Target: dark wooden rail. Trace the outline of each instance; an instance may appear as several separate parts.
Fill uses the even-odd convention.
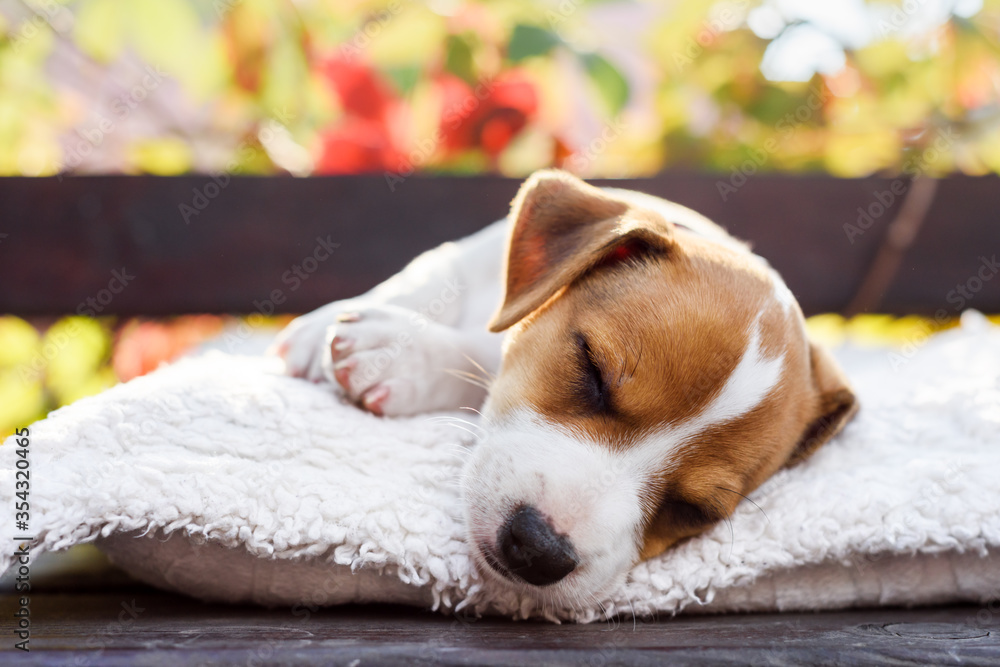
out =
[[[458,620],[418,610],[395,607],[346,606],[312,611],[213,605],[141,588],[32,594],[31,653],[13,650],[13,638],[0,646],[0,663],[14,665],[176,666],[181,665],[481,665],[485,666],[534,665],[921,665],[944,664],[996,665],[1000,651],[997,620],[992,615],[981,621],[985,608],[876,609],[806,614],[761,614],[667,617],[651,621],[626,618],[607,623],[557,625],[492,618]],[[9,619],[18,608],[13,596],[0,596],[0,611]]]
[[[334,299],[360,293],[396,271],[420,251],[475,230],[504,215],[519,181],[495,177],[412,177],[390,189],[384,177],[376,175],[306,179],[196,176],[172,178],[114,176],[0,180],[0,311],[32,316],[84,311],[124,315],[162,315],[188,312],[247,313],[263,309],[276,289],[283,299],[277,312],[303,312]],[[898,208],[909,183],[879,178],[848,180],[819,176],[754,176],[723,198],[719,185],[728,175],[668,173],[649,179],[601,182],[661,195],[697,209],[751,242],[784,276],[808,313],[843,310],[857,291]],[[991,259],[1000,253],[1000,178],[952,177],[941,182],[922,229],[877,308],[882,312],[956,315],[964,306],[1000,312],[1000,280]],[[859,208],[872,216],[859,222]]]

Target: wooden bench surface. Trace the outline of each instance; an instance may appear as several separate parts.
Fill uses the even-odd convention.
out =
[[[221,177],[222,188],[209,176],[161,177],[0,178],[0,313],[46,316],[75,312],[89,298],[106,297],[99,315],[166,315],[192,312],[247,313],[269,309],[265,302],[276,289],[283,293],[277,312],[303,313],[330,301],[359,294],[394,273],[421,251],[468,234],[505,215],[519,180],[494,177],[411,177],[391,191],[382,175],[304,178]],[[652,192],[697,209],[748,241],[781,272],[807,313],[843,311],[857,291],[884,241],[910,184],[890,178],[838,179],[822,176],[757,175],[723,198],[718,186],[728,177],[717,174],[666,173],[653,178],[597,182]],[[957,315],[963,307],[1000,312],[1000,280],[979,280],[984,260],[1000,254],[1000,178],[956,176],[940,181],[922,227],[877,304],[878,312]],[[309,264],[302,280],[289,273],[315,252],[319,238],[339,246],[325,260]],[[124,268],[134,279],[116,295],[107,291],[114,272]],[[970,282],[975,290],[960,302],[952,291]],[[882,214],[863,219],[859,210]],[[185,215],[182,205],[198,213]]]
[[[126,666],[264,664],[301,665],[522,665],[526,664],[629,665],[952,664],[1000,664],[1000,615],[973,607],[858,610],[805,614],[762,614],[693,616],[585,625],[558,625],[491,618],[461,620],[411,608],[384,606],[351,606],[293,613],[289,610],[207,604],[135,585],[108,590],[33,594],[31,653],[12,650],[11,632],[3,632],[0,665],[89,665]],[[2,625],[9,628],[15,606],[12,596],[0,598]]]

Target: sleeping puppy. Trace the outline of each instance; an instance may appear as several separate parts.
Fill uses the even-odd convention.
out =
[[[467,238],[421,255],[399,274],[360,297],[331,304],[293,321],[275,344],[291,375],[331,383],[358,405],[379,415],[396,416],[482,405],[484,433],[465,466],[463,488],[470,547],[481,572],[556,605],[570,607],[592,601],[622,580],[631,566],[709,528],[729,516],[740,501],[781,468],[797,463],[837,433],[857,410],[855,395],[830,356],[808,340],[801,311],[782,279],[768,264],[709,220],[677,204],[633,191],[595,188],[561,171],[540,171],[526,180],[513,202],[509,217]]]

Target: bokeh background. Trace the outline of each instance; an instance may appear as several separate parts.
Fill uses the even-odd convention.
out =
[[[834,176],[983,174],[1000,171],[1000,0],[723,0],[543,0],[388,0],[0,0],[0,175],[232,173],[284,176],[372,173],[391,179],[413,173],[523,176],[540,167],[557,166],[587,177],[647,176],[672,168],[714,171],[734,178],[747,172],[824,172]],[[29,322],[13,314],[0,317],[0,435],[43,415],[53,408],[146,372],[239,323],[238,316],[187,315],[158,321],[75,317]],[[896,340],[926,323],[914,318],[820,316],[810,326],[827,336],[879,342]]]

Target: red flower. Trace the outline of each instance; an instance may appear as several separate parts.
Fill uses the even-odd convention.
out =
[[[441,75],[437,81],[443,100],[440,128],[445,149],[451,153],[473,148],[480,148],[494,159],[524,127],[537,111],[538,101],[534,85],[519,71],[510,71],[491,81],[485,80],[473,87],[458,77],[448,74]]]
[[[346,114],[377,121],[386,122],[389,110],[396,102],[389,84],[380,78],[372,68],[359,60],[340,57],[333,57],[323,63],[322,70],[331,86],[340,99]]]
[[[335,57],[324,62],[321,69],[340,101],[345,115],[334,126],[320,135],[321,150],[316,169],[318,173],[337,174],[351,174],[398,168],[403,154],[394,140],[394,119],[398,117],[399,103],[389,85],[368,65],[357,60]]]
[[[222,318],[210,315],[192,315],[179,317],[170,322],[163,322],[132,320],[125,325],[118,335],[113,354],[112,363],[119,380],[125,382],[154,370],[162,363],[172,361],[198,344],[219,334],[222,328]]]
[[[353,174],[397,169],[401,161],[401,154],[393,144],[386,127],[380,123],[359,118],[348,117],[341,120],[339,124],[321,135],[321,153],[316,165],[316,172],[328,174]]]

